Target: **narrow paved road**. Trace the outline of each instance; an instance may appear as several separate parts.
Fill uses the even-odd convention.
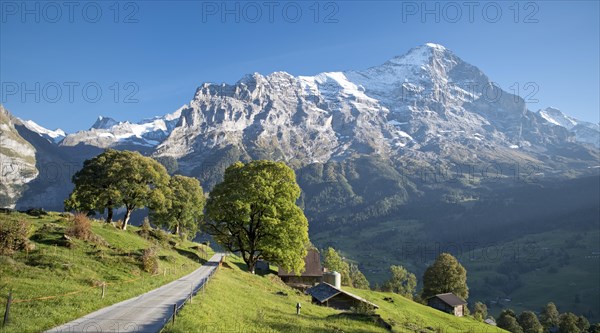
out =
[[[189,296],[192,289],[196,291],[203,285],[212,272],[216,270],[223,254],[217,253],[208,262],[195,271],[188,275],[144,294],[107,307],[55,328],[47,332],[150,332],[159,332],[171,318],[173,313],[173,305],[181,306]]]

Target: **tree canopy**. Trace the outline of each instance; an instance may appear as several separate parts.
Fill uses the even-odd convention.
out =
[[[579,319],[575,314],[571,313],[564,313],[560,315],[559,326],[559,332],[562,333],[581,333],[582,331],[578,325]]]
[[[331,247],[325,249],[323,266],[330,271],[335,271],[341,274],[341,285],[352,286],[352,280],[350,276],[350,268],[349,264],[345,261],[343,259],[335,249]]]
[[[112,164],[117,159],[119,152],[115,150],[109,149],[95,157],[84,161],[82,169],[81,169],[73,175],[72,180],[75,186],[73,191],[67,200],[65,200],[65,210],[90,211],[95,211],[102,215],[106,209],[107,213],[106,222],[112,222],[113,214],[113,210],[120,207],[122,198],[121,194],[114,179],[110,174]]]
[[[102,213],[107,210],[107,222],[112,222],[113,209],[124,207],[125,211],[122,228],[126,229],[132,212],[137,208],[148,207],[157,211],[166,208],[165,195],[168,191],[169,176],[165,168],[159,163],[151,158],[142,156],[139,152],[119,151],[109,149],[93,158],[84,162],[83,168],[73,176],[74,189],[70,196],[65,202],[65,210],[93,210]]]
[[[179,175],[176,175],[170,178],[165,197],[166,201],[166,208],[151,212],[151,217],[153,222],[172,231],[177,234],[192,237],[197,233],[203,216],[203,210],[206,202],[200,182],[196,179]]]
[[[393,292],[404,296],[412,299],[414,293],[415,293],[417,282],[416,276],[408,271],[407,269],[402,266],[391,265],[390,268],[391,276],[389,280],[385,282],[382,288],[385,291]]]
[[[350,264],[349,269],[349,276],[353,287],[359,289],[368,289],[370,288],[370,284],[366,277],[365,276],[359,269],[358,265],[352,264]]]
[[[518,322],[522,329],[524,333],[543,333],[543,327],[539,321],[536,314],[531,311],[525,311],[520,314],[518,318]]]
[[[300,273],[303,268],[309,242],[308,235],[308,222],[302,210],[295,204],[301,193],[296,180],[294,171],[282,162],[276,162],[260,160],[245,164],[237,162],[227,168],[222,182],[216,185],[210,194],[206,207],[207,220],[204,228],[220,244],[231,252],[239,252],[247,265],[249,271],[253,272],[257,261],[262,258],[278,265],[283,269]]]
[[[482,321],[486,319],[488,315],[488,310],[486,304],[485,304],[481,302],[477,302],[473,305],[473,309],[472,314],[475,319],[479,321]]]
[[[468,297],[467,273],[464,267],[459,263],[457,259],[450,254],[446,253],[441,253],[434,263],[426,269],[423,278],[423,287],[422,298],[426,299],[437,294],[446,293],[452,293],[466,300]]]
[[[502,311],[496,321],[498,327],[513,333],[523,333],[523,330],[517,320],[515,313],[511,309],[507,309]]]
[[[557,308],[553,302],[549,302],[543,309],[539,317],[540,322],[546,331],[553,327],[558,327],[559,324],[560,314]]]

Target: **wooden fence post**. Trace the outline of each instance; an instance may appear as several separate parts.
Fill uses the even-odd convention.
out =
[[[177,304],[175,304],[177,303],[173,304],[173,312],[172,323],[175,324],[175,320],[177,309]]]
[[[102,287],[101,298],[104,299],[105,297],[106,282],[103,282]]]
[[[12,290],[8,295],[6,306],[4,317],[3,326],[6,326],[9,322],[9,316],[10,308],[12,301]]]

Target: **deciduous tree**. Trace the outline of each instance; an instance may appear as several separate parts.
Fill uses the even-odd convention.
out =
[[[578,321],[579,319],[575,314],[571,313],[564,313],[560,315],[559,326],[559,332],[562,333],[580,333],[582,332],[578,325]]]
[[[352,286],[352,280],[350,276],[350,268],[348,263],[344,261],[337,251],[333,247],[328,247],[324,254],[324,260],[323,265],[330,271],[335,271],[341,274],[341,285]]]
[[[552,327],[558,327],[560,314],[557,308],[553,302],[549,302],[543,309],[539,317],[540,321],[546,332],[549,332]]]
[[[402,266],[391,265],[390,268],[391,276],[389,280],[385,282],[382,288],[385,291],[393,292],[404,296],[412,299],[414,293],[416,289],[417,281],[416,276],[408,271],[407,269]]]
[[[502,311],[496,321],[498,327],[513,333],[523,333],[523,330],[517,320],[515,313],[511,309],[507,309]]]
[[[113,209],[124,207],[125,211],[122,228],[126,230],[131,214],[135,209],[146,207],[156,210],[165,209],[166,205],[165,194],[168,190],[169,177],[164,167],[159,163],[151,158],[142,156],[139,152],[119,151],[109,149],[97,156],[84,162],[83,168],[73,176],[75,187],[69,198],[65,202],[65,210],[95,210],[101,212],[107,208],[107,222],[112,222]]]
[[[301,208],[295,204],[300,195],[300,189],[296,182],[295,172],[282,162],[262,161],[254,161],[246,164],[237,162],[227,168],[222,182],[216,185],[210,194],[206,207],[207,219],[205,229],[220,244],[232,252],[239,252],[247,265],[249,271],[253,272],[257,261],[262,258],[278,265],[283,269],[300,273],[303,269],[308,243],[308,222]]]
[[[578,328],[583,332],[588,332],[591,326],[589,321],[585,316],[581,315],[582,316],[579,316],[577,323]]]
[[[170,191],[166,191],[165,200],[166,198],[166,207],[151,212],[151,216],[154,223],[167,228],[177,234],[181,235],[186,234],[192,238],[197,232],[203,216],[203,210],[206,202],[200,182],[196,179],[179,175],[176,175],[170,178],[168,187]]]
[[[446,253],[441,253],[434,263],[426,269],[423,278],[423,290],[422,295],[423,299],[442,293],[452,293],[466,300],[468,297],[467,273],[464,267],[459,263],[457,259],[450,254]]]
[[[95,211],[101,214],[107,211],[106,222],[108,223],[112,222],[113,216],[113,210],[121,206],[122,197],[114,178],[112,166],[120,153],[115,150],[109,149],[95,157],[84,161],[82,169],[74,174],[72,181],[75,186],[73,191],[65,202],[65,210],[69,211],[73,210],[86,212]]]
[[[518,318],[518,322],[522,329],[524,333],[543,333],[543,327],[539,321],[536,314],[531,311],[525,311],[520,314]]]
[[[472,314],[475,319],[481,321],[485,320],[487,318],[488,312],[486,304],[485,304],[481,302],[477,302],[473,305],[473,309]]]
[[[350,278],[352,282],[352,286],[355,288],[362,289],[368,289],[370,288],[370,284],[366,277],[364,275],[359,269],[357,265],[353,264],[350,264],[349,268],[349,272]]]

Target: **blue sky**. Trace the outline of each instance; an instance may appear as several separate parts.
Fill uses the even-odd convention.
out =
[[[379,64],[428,41],[442,44],[464,60],[477,66],[506,91],[513,91],[519,87],[520,96],[529,96],[529,109],[534,110],[553,105],[571,116],[599,123],[599,71],[600,10],[598,1],[568,1],[524,2],[476,2],[472,8],[468,2],[397,2],[349,1],[295,2],[265,1],[248,2],[197,1],[75,2],[71,5],[62,2],[2,1],[0,9],[0,75],[2,102],[12,113],[24,119],[31,119],[50,129],[59,127],[69,132],[89,128],[99,114],[121,120],[137,120],[174,111],[192,98],[195,88],[204,82],[235,82],[246,73],[284,71],[297,75],[311,75],[324,71],[362,69]],[[23,88],[35,91],[23,94]],[[222,16],[224,9],[232,12]]]

